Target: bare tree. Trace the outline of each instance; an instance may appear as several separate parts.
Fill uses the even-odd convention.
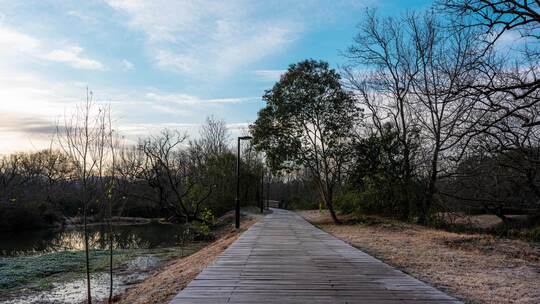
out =
[[[351,62],[344,70],[348,84],[356,93],[361,105],[366,108],[365,115],[371,119],[371,123],[378,135],[383,135],[386,123],[391,123],[398,133],[398,138],[403,150],[403,189],[406,200],[405,204],[411,212],[413,201],[409,193],[414,170],[415,141],[418,123],[413,113],[410,97],[411,85],[418,72],[415,49],[406,36],[405,21],[394,18],[380,19],[373,10],[367,10],[365,19],[358,27],[359,32],[354,39],[354,44],[348,48],[346,55]]]
[[[13,154],[11,155],[2,157],[0,160],[0,201],[12,198],[10,197],[17,186],[23,185],[25,181],[21,178],[19,174],[21,170],[20,165],[22,158],[20,154]]]
[[[484,154],[489,156],[489,160],[479,164],[480,169],[486,162],[491,166],[485,170],[476,170],[485,174],[481,178],[491,177],[507,184],[507,187],[495,186],[486,191],[480,198],[490,197],[488,191],[503,191],[503,193],[492,199],[499,208],[494,208],[484,205],[485,209],[500,217],[505,223],[509,222],[502,211],[503,207],[533,210],[531,214],[540,212],[540,132],[536,126],[523,126],[519,118],[508,117],[491,125],[475,138],[474,146],[480,155]],[[540,115],[540,106],[535,106],[527,109],[528,116],[537,119]],[[477,190],[483,187],[476,187]]]
[[[73,162],[65,154],[60,151],[49,148],[49,149],[40,151],[32,155],[34,166],[39,167],[39,174],[43,182],[43,186],[46,196],[45,200],[50,203],[53,203],[61,193],[55,192],[55,188],[57,188],[59,183],[71,180],[74,169]]]
[[[105,118],[103,109],[96,106],[93,101],[93,96],[92,92],[87,90],[86,100],[76,108],[75,113],[70,116],[66,116],[63,125],[57,127],[58,142],[61,148],[72,161],[75,167],[75,174],[80,191],[80,196],[83,214],[84,243],[86,263],[87,295],[87,302],[92,303],[89,251],[88,219],[89,211],[89,204],[91,200],[90,184],[94,182],[94,173],[102,174],[104,141],[103,140],[103,134]]]
[[[505,216],[510,212],[524,212],[532,216],[540,210],[539,200],[540,172],[540,146],[538,145],[539,135],[530,127],[526,130],[510,130],[508,126],[498,125],[499,130],[492,134],[482,133],[475,137],[471,144],[472,151],[463,160],[459,165],[454,175],[448,182],[443,184],[441,194],[450,200],[456,200],[462,206],[476,210],[481,209],[500,218],[504,224],[512,223],[512,218]],[[519,122],[517,126],[521,129]]]
[[[117,180],[117,148],[120,144],[120,138],[113,127],[111,111],[110,106],[107,108],[105,126],[107,127],[104,145],[106,145],[109,151],[110,156],[109,161],[109,176],[108,183],[105,189],[105,195],[108,207],[108,220],[109,242],[109,295],[108,302],[113,303],[113,290],[114,286],[113,269],[113,250],[114,244],[113,215],[113,205],[118,181]]]
[[[225,121],[217,119],[212,116],[206,118],[205,124],[202,125],[199,132],[199,137],[200,137],[198,141],[193,141],[194,144],[200,145],[205,154],[210,155],[220,155],[224,153],[227,149],[227,145],[230,140],[230,135],[225,123]]]
[[[505,0],[501,1],[479,0],[441,0],[439,5],[447,12],[456,19],[458,31],[467,28],[475,28],[480,32],[476,39],[483,41],[485,52],[497,47],[512,51],[510,56],[505,56],[497,60],[495,64],[486,65],[479,75],[485,80],[474,85],[474,92],[483,96],[485,105],[491,113],[492,121],[486,123],[496,123],[507,117],[518,118],[523,127],[539,125],[540,122],[533,117],[528,116],[527,109],[534,106],[540,102],[539,90],[540,86],[540,80],[538,76],[538,63],[540,59],[540,52],[538,48],[540,41],[540,2],[532,0]]]
[[[153,136],[141,141],[139,145],[146,156],[147,162],[146,166],[150,171],[147,177],[151,178],[152,184],[159,192],[160,202],[165,204],[165,208],[172,212],[176,219],[185,218],[187,222],[194,220],[204,222],[206,221],[198,216],[204,201],[208,198],[212,191],[211,187],[204,190],[200,189],[198,170],[197,166],[193,163],[188,152],[180,149],[186,142],[186,135],[180,133],[175,131],[163,130],[159,136]],[[200,195],[191,195],[195,193],[201,192]]]
[[[149,201],[156,202],[153,196],[147,196],[141,192],[145,191],[146,181],[151,181],[152,179],[145,174],[150,170],[146,170],[146,157],[143,150],[135,145],[124,144],[117,146],[119,147],[115,151],[117,155],[116,159],[116,173],[118,176],[117,183],[117,190],[122,196],[122,202],[117,212],[118,215],[122,215],[127,206],[127,198],[140,199],[144,199]],[[158,205],[161,201],[157,201]]]
[[[459,161],[476,131],[476,127],[485,117],[485,110],[478,106],[480,97],[476,94],[471,94],[469,88],[477,85],[477,72],[484,64],[484,56],[491,54],[482,49],[476,39],[477,33],[472,29],[463,29],[459,31],[448,31],[449,24],[432,12],[422,13],[411,13],[401,18],[378,19],[373,11],[368,11],[364,22],[359,26],[360,32],[355,38],[355,45],[349,48],[347,55],[354,64],[345,69],[348,76],[348,82],[356,91],[361,104],[367,108],[366,115],[370,117],[372,124],[379,136],[383,136],[384,130],[388,123],[396,129],[403,157],[404,192],[408,202],[412,201],[408,190],[412,182],[413,173],[427,181],[425,197],[418,207],[419,221],[425,223],[436,196],[438,178],[442,172],[449,174],[451,170],[450,165]],[[356,67],[360,67],[360,72],[355,72]]]
[[[407,19],[412,35],[411,43],[415,46],[415,52],[417,71],[411,83],[411,96],[414,101],[414,113],[421,126],[420,132],[428,163],[426,168],[427,176],[427,194],[422,205],[419,221],[425,223],[431,208],[436,198],[437,190],[437,183],[440,173],[445,170],[450,171],[449,165],[460,160],[479,120],[476,109],[478,101],[478,97],[469,95],[464,88],[473,87],[477,80],[476,72],[483,62],[483,53],[477,43],[475,31],[466,30],[451,32],[446,31],[444,23],[434,13],[410,14]]]
[[[200,128],[198,139],[190,140],[187,150],[192,163],[196,170],[199,182],[203,188],[211,190],[205,207],[214,208],[214,212],[218,209],[227,210],[230,208],[222,206],[224,202],[231,202],[233,193],[230,190],[233,185],[234,180],[233,176],[234,172],[235,156],[229,148],[230,138],[230,133],[224,121],[211,116],[207,118],[205,122]]]

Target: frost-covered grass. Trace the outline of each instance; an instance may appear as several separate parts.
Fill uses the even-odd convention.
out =
[[[13,289],[25,285],[35,285],[33,287],[39,287],[45,283],[44,280],[51,276],[55,276],[81,273],[85,271],[85,256],[84,251],[67,251],[40,255],[26,256],[0,257],[0,289]],[[108,253],[105,251],[91,251],[91,263],[93,271],[105,269],[107,262]],[[116,258],[119,258],[118,252]]]
[[[0,289],[9,292],[13,292],[21,288],[44,289],[49,288],[52,282],[65,281],[75,277],[81,277],[85,272],[85,255],[84,251],[65,251],[40,255],[0,257]],[[181,248],[175,247],[169,248],[145,249],[117,250],[114,251],[114,260],[115,268],[120,269],[125,267],[127,263],[138,257],[151,255],[159,260],[166,260],[172,258],[181,256],[182,252]],[[90,263],[92,272],[101,272],[108,269],[109,257],[109,252],[105,250],[92,250],[90,253]],[[184,250],[184,254],[191,252],[198,246],[202,245],[195,244]]]

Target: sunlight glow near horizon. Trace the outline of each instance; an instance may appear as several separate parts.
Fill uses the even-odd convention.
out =
[[[308,58],[327,60],[336,69],[344,60],[338,53],[349,45],[365,7],[376,7],[388,14],[398,14],[406,9],[427,7],[431,1],[415,1],[404,4],[399,1],[349,0],[332,1],[314,0],[298,2],[233,0],[225,3],[210,1],[161,1],[111,0],[81,2],[75,1],[0,1],[0,140],[0,154],[24,150],[38,150],[49,146],[51,133],[56,123],[73,110],[76,104],[83,101],[87,87],[94,92],[96,102],[110,103],[119,129],[129,137],[144,136],[165,127],[178,128],[196,136],[197,127],[209,116],[224,119],[236,136],[255,118],[257,112],[263,105],[260,96],[273,85],[289,64]]]

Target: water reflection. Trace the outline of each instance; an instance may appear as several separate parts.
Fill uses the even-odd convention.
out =
[[[47,230],[29,231],[14,233],[0,233],[0,255],[36,254],[47,253],[69,250],[84,250],[84,241],[82,227],[78,227],[73,229],[61,230]],[[185,234],[184,226],[168,224],[151,223],[142,225],[121,225],[113,227],[113,232],[114,240],[113,244],[115,249],[148,249],[160,247],[170,247],[180,245]],[[90,240],[91,248],[96,249],[107,249],[109,242],[109,231],[106,225],[89,226]]]

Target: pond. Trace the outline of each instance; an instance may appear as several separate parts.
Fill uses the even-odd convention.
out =
[[[50,230],[52,229],[19,232],[15,233],[0,233],[0,256],[8,256],[50,253],[64,251],[75,251],[84,249],[84,238],[82,226],[69,229],[63,229]],[[113,230],[114,240],[113,245],[115,249],[147,249],[180,246],[189,233],[183,225],[166,224],[156,223],[147,223],[149,224],[129,225],[117,225],[113,226]],[[107,249],[109,242],[109,231],[107,225],[88,225],[90,245],[91,249]]]
[[[29,303],[82,303],[85,298],[85,271],[84,236],[82,227],[59,230],[44,230],[13,233],[0,233],[0,304]],[[150,223],[135,225],[113,225],[114,247],[114,293],[117,294],[126,288],[144,279],[165,261],[194,253],[204,247],[207,243],[189,241],[190,230],[182,225]],[[108,258],[109,230],[106,225],[92,225],[88,227],[90,239],[90,261],[92,272],[92,292],[96,300],[104,300],[108,294]]]

